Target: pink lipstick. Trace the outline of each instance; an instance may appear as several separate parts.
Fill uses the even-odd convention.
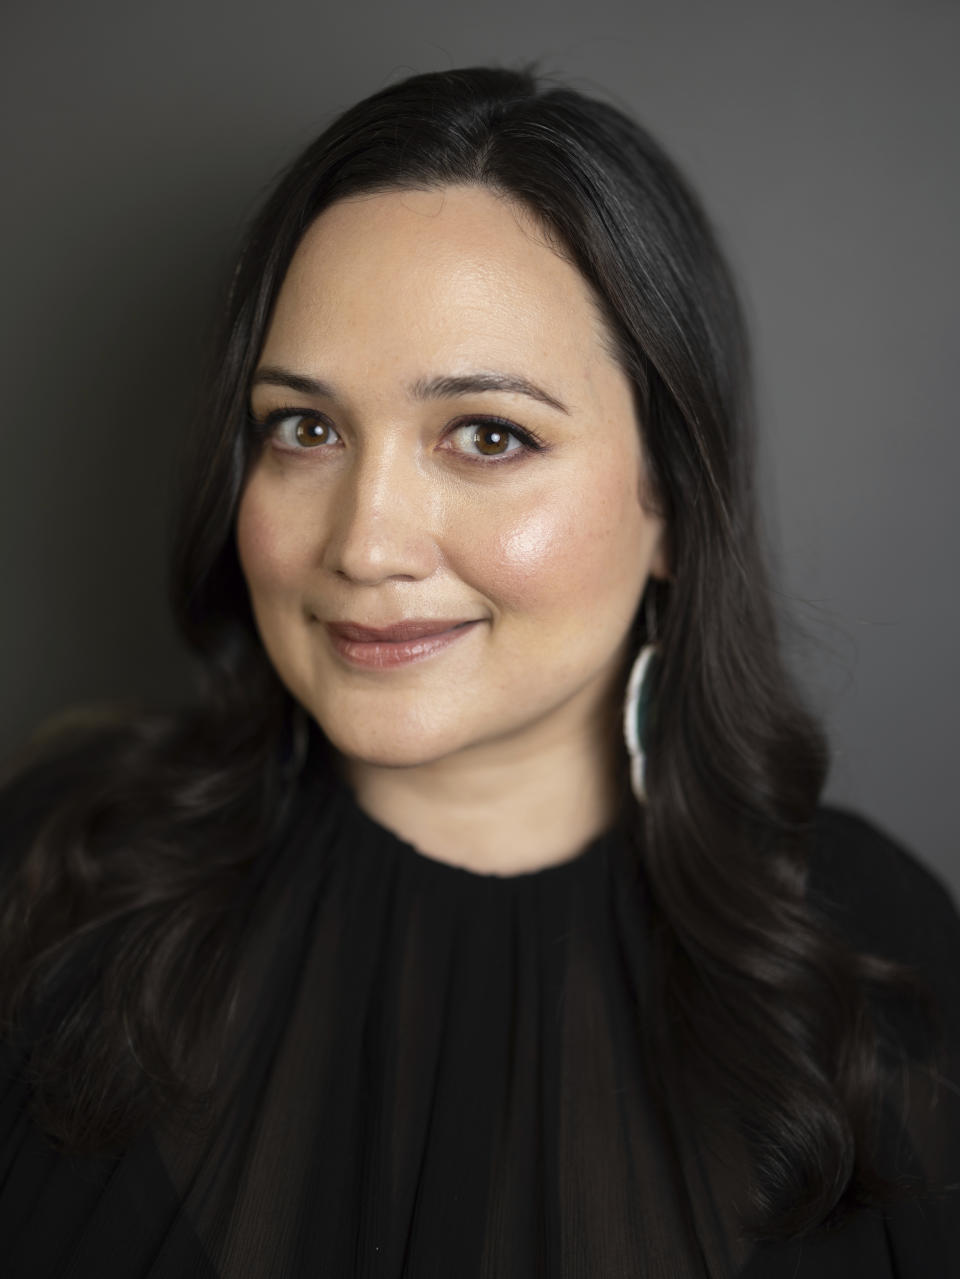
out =
[[[333,648],[345,661],[355,666],[370,669],[381,669],[404,665],[427,658],[456,642],[475,628],[481,619],[408,619],[383,628],[374,628],[352,623],[326,623]]]

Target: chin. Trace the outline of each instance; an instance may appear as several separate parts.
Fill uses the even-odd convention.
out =
[[[408,768],[429,764],[455,752],[463,745],[462,741],[449,739],[449,735],[426,730],[423,725],[390,727],[382,722],[368,727],[331,722],[317,715],[317,722],[327,739],[341,756],[356,762],[376,767],[391,768]]]

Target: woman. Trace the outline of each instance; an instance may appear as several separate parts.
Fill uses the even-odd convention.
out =
[[[183,509],[176,561],[176,613],[204,674],[202,698],[180,714],[127,716],[48,741],[6,785],[2,995],[7,1083],[0,1120],[0,1237],[14,1275],[189,1276],[413,1275],[944,1275],[958,1244],[955,1040],[960,926],[947,893],[910,857],[859,817],[818,806],[827,753],[781,664],[752,491],[746,358],[735,294],[703,213],[657,145],[617,110],[521,72],[475,68],[410,78],[349,109],[289,168],[250,231],[237,268]]]

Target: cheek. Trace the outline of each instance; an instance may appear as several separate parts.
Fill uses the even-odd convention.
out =
[[[310,556],[310,549],[302,534],[302,523],[281,518],[282,507],[270,500],[265,486],[254,474],[248,483],[239,504],[236,523],[236,541],[239,560],[250,591],[254,596],[277,593],[292,587],[300,580]]]
[[[562,611],[575,606],[582,620],[584,606],[596,606],[620,614],[633,611],[644,573],[644,547],[651,538],[650,521],[639,504],[636,489],[624,483],[620,474],[595,474],[576,483],[545,489],[532,504],[529,500],[513,519],[503,523],[489,545],[490,592],[505,609],[526,612]]]

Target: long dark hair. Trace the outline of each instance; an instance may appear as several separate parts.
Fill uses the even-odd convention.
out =
[[[302,234],[323,208],[357,193],[473,182],[505,194],[531,210],[592,287],[604,312],[613,350],[633,384],[646,453],[668,531],[672,580],[653,583],[662,655],[648,729],[647,805],[632,810],[654,912],[647,998],[648,1048],[668,1115],[701,1098],[701,1112],[731,1115],[749,1147],[753,1170],[744,1226],[758,1236],[794,1235],[880,1192],[871,1142],[883,1084],[880,1047],[866,1011],[868,980],[888,979],[883,965],[847,951],[804,905],[805,870],[828,759],[823,736],[797,696],[783,664],[753,489],[753,438],[746,345],[736,294],[706,218],[678,172],[650,137],[618,109],[523,69],[472,68],[416,76],[378,92],[342,114],[287,170],[253,223],[239,257],[189,469],[174,557],[173,606],[203,677],[199,699],[177,713],[133,714],[61,736],[7,782],[2,801],[3,830],[22,833],[20,854],[6,857],[0,938],[0,1014],[9,1033],[35,1036],[30,1064],[36,1119],[67,1150],[120,1147],[160,1106],[201,1107],[212,1081],[195,1070],[196,1043],[229,999],[244,898],[264,847],[280,840],[297,755],[292,732],[296,709],[268,662],[254,625],[233,537],[237,504],[255,448],[246,426],[248,384],[284,274]],[[98,991],[72,989],[69,977],[90,954],[99,966]],[[645,639],[642,609],[632,638]]]

